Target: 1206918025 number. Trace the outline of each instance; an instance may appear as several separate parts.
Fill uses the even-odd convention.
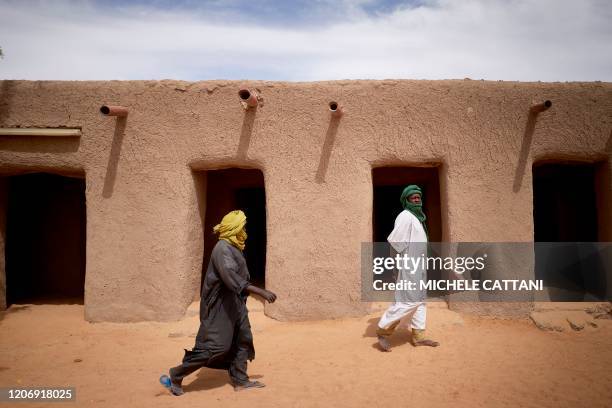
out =
[[[32,400],[60,400],[64,401],[69,400],[75,400],[75,395],[76,395],[74,387],[59,388],[45,387],[33,387],[29,388],[6,388],[0,389],[0,401]]]

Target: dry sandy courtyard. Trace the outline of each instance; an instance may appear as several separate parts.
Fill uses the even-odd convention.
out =
[[[382,353],[375,348],[374,327],[377,316],[317,322],[283,323],[266,318],[255,303],[251,314],[257,357],[249,367],[250,376],[266,383],[267,388],[237,392],[229,385],[226,372],[205,369],[185,379],[185,396],[173,397],[157,383],[159,375],[182,358],[182,348],[191,348],[198,325],[197,306],[193,304],[184,320],[172,323],[92,324],[83,321],[83,305],[63,305],[13,306],[0,320],[0,386],[76,386],[78,403],[48,403],[47,406],[144,407],[316,407],[533,407],[612,407],[612,320],[602,321],[599,328],[576,333],[543,332],[528,321],[497,320],[460,316],[436,304],[429,312],[429,333],[443,344],[437,349],[411,347],[406,330],[395,335],[392,353]],[[17,404],[23,407],[43,404]]]

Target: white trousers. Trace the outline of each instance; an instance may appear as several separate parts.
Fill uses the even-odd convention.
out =
[[[425,302],[395,302],[387,309],[379,321],[378,326],[381,329],[387,329],[398,322],[405,317],[411,316],[410,325],[414,329],[424,330],[426,327],[426,306]]]

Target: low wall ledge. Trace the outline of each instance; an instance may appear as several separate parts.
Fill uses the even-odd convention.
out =
[[[44,137],[48,136],[63,137],[80,137],[82,133],[81,129],[77,128],[0,128],[0,136],[40,136]]]

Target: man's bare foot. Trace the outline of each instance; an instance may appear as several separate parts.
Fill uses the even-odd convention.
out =
[[[391,347],[389,342],[386,337],[378,335],[378,344],[382,352],[389,352],[391,351]]]
[[[249,381],[243,384],[235,385],[234,384],[234,389],[235,391],[239,391],[252,388],[262,388],[266,385],[258,381]]]
[[[422,346],[437,347],[440,345],[439,342],[427,339],[422,340],[413,342],[414,347],[418,346]]]

